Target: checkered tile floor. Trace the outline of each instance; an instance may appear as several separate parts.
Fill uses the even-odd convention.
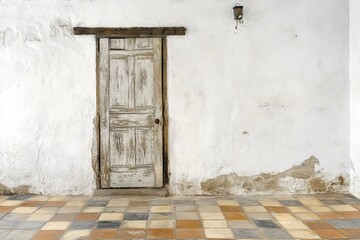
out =
[[[150,198],[100,197],[20,196],[0,196],[0,239],[5,240],[9,239],[20,240],[32,239],[36,240],[67,239],[347,239],[360,239],[360,200],[348,195],[307,195],[305,196],[242,196],[220,197],[184,197]]]

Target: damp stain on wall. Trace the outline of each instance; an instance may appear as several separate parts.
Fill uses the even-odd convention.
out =
[[[209,179],[201,183],[201,189],[204,194],[214,195],[237,194],[256,194],[291,193],[316,193],[337,192],[341,190],[346,189],[348,184],[343,176],[338,176],[331,180],[325,179],[322,173],[316,170],[316,166],[320,163],[316,157],[312,156],[299,165],[294,166],[282,172],[276,173],[263,173],[251,176],[240,176],[234,172],[226,175],[222,175],[212,179]]]
[[[0,183],[0,195],[31,195],[33,194],[29,191],[31,187],[30,185],[22,185],[12,188],[9,187]]]

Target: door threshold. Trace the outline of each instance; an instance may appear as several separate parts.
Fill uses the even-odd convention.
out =
[[[94,192],[94,196],[147,196],[151,197],[152,196],[161,197],[165,197],[169,195],[167,189],[165,188],[131,188],[127,189],[96,189]]]

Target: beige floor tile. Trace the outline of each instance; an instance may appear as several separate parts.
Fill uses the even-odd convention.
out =
[[[320,212],[318,213],[323,212],[332,212],[334,211],[330,208],[326,206],[307,206],[311,211],[316,212]]]
[[[27,221],[48,221],[56,214],[54,213],[33,213],[35,214],[31,214],[26,220]]]
[[[127,208],[127,212],[132,213],[142,213],[149,212],[149,207],[147,206],[132,206],[134,207],[129,207]]]
[[[264,206],[282,206],[282,204],[278,201],[274,199],[266,199],[262,200],[259,200],[260,203]]]
[[[123,221],[121,224],[120,228],[123,229],[130,229],[132,228],[137,229],[142,228],[140,229],[145,228],[146,228],[146,221]]]
[[[320,239],[320,237],[312,231],[310,230],[288,230],[288,231],[290,234],[291,235],[295,238],[300,239]]]
[[[300,213],[294,213],[294,216],[297,218],[301,220],[320,220],[321,218],[316,214],[311,212],[307,212],[303,213],[299,212]]]
[[[47,200],[50,201],[67,201],[71,199],[71,197],[65,196],[55,196],[51,197]]]
[[[124,214],[122,213],[102,213],[99,218],[98,221],[118,221],[123,219]]]
[[[198,207],[200,212],[221,212],[221,208],[217,206],[200,206]]]
[[[19,207],[15,208],[12,212],[13,213],[33,213],[40,207]]]
[[[60,208],[61,207],[41,207],[34,213],[57,213]]]
[[[86,205],[86,201],[73,201],[71,200],[69,201],[63,206],[68,207],[80,207]]]
[[[30,201],[46,201],[51,197],[47,196],[34,196],[32,197],[31,197],[27,200]]]
[[[58,213],[78,213],[82,211],[82,207],[61,207],[58,211]]]
[[[309,210],[304,207],[298,206],[288,206],[290,207],[286,207],[288,208],[290,212],[294,213],[303,212],[310,212]]]
[[[105,213],[122,213],[126,212],[126,207],[106,207],[104,210]]]
[[[49,222],[45,224],[42,228],[42,230],[66,230],[70,224],[72,222],[66,221],[52,221],[54,222]]]
[[[219,199],[221,200],[217,200],[218,205],[223,206],[239,206],[239,203],[237,201],[233,200],[223,200]]]
[[[330,209],[331,208],[335,211],[339,211],[343,212],[348,211],[357,211],[359,210],[355,208],[350,205],[329,205]]]
[[[238,220],[234,221],[228,221],[228,225],[230,228],[245,229],[252,229],[256,228],[256,226],[252,221],[244,220]]]
[[[83,212],[97,213],[102,212],[103,212],[105,208],[103,207],[85,207],[83,210]]]
[[[241,208],[243,208],[245,212],[267,212],[266,208],[265,208],[262,206],[244,206]]]
[[[74,240],[83,239],[87,238],[90,234],[91,231],[89,230],[72,230],[67,232],[59,239],[62,240]]]
[[[152,206],[150,210],[150,212],[156,213],[165,212],[172,212],[173,210],[172,206]]]
[[[308,225],[307,227],[303,222],[295,220],[296,221],[278,221],[280,225],[281,224],[285,229],[308,229]]]
[[[203,220],[203,224],[204,228],[209,228],[216,229],[220,228],[221,229],[229,228],[229,227],[226,221],[224,220]]]
[[[280,195],[273,197],[278,200],[296,200],[296,198],[290,195]]]
[[[174,221],[172,220],[152,220],[148,222],[148,228],[173,228],[174,226]]]
[[[200,219],[200,217],[198,213],[196,212],[177,212],[175,216],[176,216],[176,219],[181,220],[196,220]]]
[[[8,200],[4,200],[6,201],[2,201],[0,204],[0,206],[17,206],[25,202],[23,201],[18,201]]]
[[[234,237],[232,231],[229,229],[205,229],[205,234],[206,238],[221,239],[233,239]]]
[[[202,219],[216,220],[220,219],[219,220],[225,219],[224,215],[222,214],[224,213],[212,212],[200,212],[200,215]]]
[[[292,214],[288,213],[271,213],[276,220],[286,220],[284,221],[292,220],[296,220],[296,219]]]
[[[305,198],[301,198],[297,199],[303,204],[306,205],[314,206],[319,205],[317,206],[321,205],[325,205],[322,202],[315,198],[311,197],[303,197]]]
[[[108,202],[107,207],[127,207],[129,204],[129,200],[122,199],[118,199],[114,198],[116,199],[112,199]]]

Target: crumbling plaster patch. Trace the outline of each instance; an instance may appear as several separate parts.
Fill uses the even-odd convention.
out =
[[[312,156],[298,166],[294,166],[282,172],[276,173],[263,173],[252,176],[240,176],[234,173],[219,176],[215,178],[207,180],[201,183],[201,188],[204,194],[222,195],[223,194],[263,194],[286,193],[316,193],[335,192],[347,189],[348,185],[342,175],[328,181],[321,172],[316,170],[316,166],[320,164],[319,160],[316,157]]]

